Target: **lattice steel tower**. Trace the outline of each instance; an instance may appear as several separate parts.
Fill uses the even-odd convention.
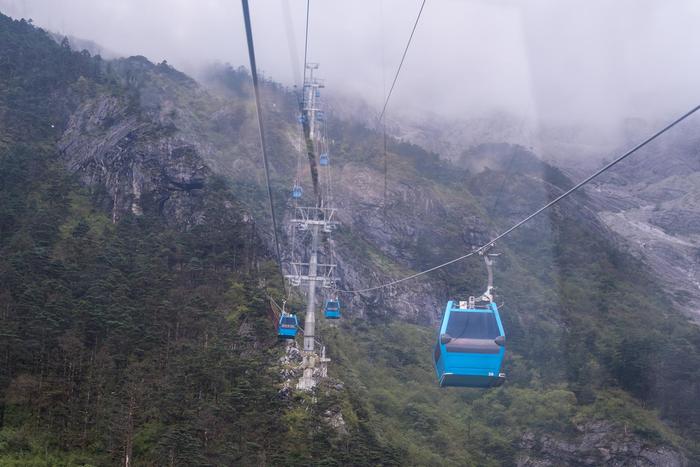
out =
[[[297,385],[298,389],[309,389],[315,386],[316,380],[314,373],[315,368],[320,368],[320,376],[326,376],[326,365],[329,359],[325,357],[325,346],[321,347],[321,357],[316,352],[316,303],[317,283],[326,288],[335,287],[335,266],[332,254],[328,254],[328,262],[318,263],[320,242],[330,240],[329,235],[337,226],[335,219],[336,209],[326,205],[330,200],[330,163],[325,132],[325,116],[320,104],[320,89],[324,87],[323,82],[314,77],[314,71],[318,69],[318,64],[310,63],[305,66],[308,72],[303,85],[300,118],[303,128],[314,186],[315,206],[295,206],[294,216],[291,220],[292,228],[311,235],[311,243],[308,262],[291,261],[291,272],[285,276],[292,286],[307,286],[307,308],[304,325],[304,374]],[[319,182],[320,175],[328,180],[326,194]],[[331,243],[326,251],[333,252]],[[316,154],[320,154],[320,159],[316,159]]]

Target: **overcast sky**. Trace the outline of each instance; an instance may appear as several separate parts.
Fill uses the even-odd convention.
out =
[[[449,117],[474,117],[497,110],[546,121],[571,122],[608,122],[624,117],[663,118],[685,110],[700,101],[700,0],[428,0],[396,89],[391,112],[430,110]],[[42,27],[94,41],[118,53],[144,55],[154,61],[166,60],[190,74],[213,60],[247,66],[240,1],[234,0],[0,0],[0,11],[11,16],[31,18]],[[389,86],[420,5],[420,0],[311,0],[309,60],[318,62],[329,89],[359,96],[379,107],[385,87]],[[303,59],[305,0],[250,0],[259,66],[269,77],[290,84],[295,80],[295,64]],[[290,15],[285,15],[285,1]]]

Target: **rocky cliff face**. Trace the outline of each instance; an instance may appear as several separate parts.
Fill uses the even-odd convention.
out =
[[[525,433],[520,443],[522,453],[517,462],[517,467],[550,467],[563,465],[580,467],[587,466],[628,467],[650,467],[654,466],[675,467],[684,467],[688,465],[687,461],[679,452],[664,446],[651,445],[620,427],[605,421],[597,421],[576,426],[576,435],[566,439],[547,434],[538,436],[532,432]]]
[[[621,165],[618,170],[596,182],[589,192],[596,199],[602,218],[609,227],[617,233],[632,253],[643,260],[657,275],[669,291],[675,305],[695,321],[700,323],[700,157],[700,140],[693,129],[691,120],[669,132],[665,138],[639,154],[636,158]],[[651,132],[650,125],[639,131],[639,136]]]
[[[253,119],[247,118],[246,103],[220,100],[207,93],[193,80],[165,64],[154,65],[141,56],[111,61],[108,66],[117,85],[127,91],[113,94],[109,88],[102,87],[85,97],[70,117],[58,144],[62,159],[70,170],[90,186],[105,186],[108,196],[104,201],[105,207],[111,210],[113,221],[118,219],[128,212],[139,215],[146,209],[157,211],[166,219],[186,227],[204,223],[200,198],[203,188],[217,176],[225,176],[255,184],[263,179],[252,156],[257,154]]]
[[[197,225],[205,221],[198,195],[214,176],[224,176],[233,182],[233,189],[255,212],[261,235],[272,246],[271,226],[263,201],[261,187],[263,180],[256,132],[247,96],[210,93],[166,65],[153,65],[138,57],[115,61],[113,67],[131,92],[128,96],[116,96],[102,91],[88,98],[72,113],[58,145],[64,164],[90,186],[105,186],[108,195],[104,201],[115,221],[128,212],[139,215],[146,209],[156,210],[172,221],[185,226]],[[379,168],[354,162],[336,158],[334,178],[355,182],[335,184],[334,192],[343,229],[334,240],[341,282],[348,288],[355,289],[375,285],[425,263],[417,246],[430,237],[437,251],[440,240],[434,228],[457,199],[446,195],[425,182],[415,185],[401,181],[402,174],[390,173],[386,203],[383,190],[384,177]],[[445,293],[426,281],[417,281],[409,286],[392,288],[382,292],[352,296],[352,308],[362,315],[368,310],[387,309],[389,301],[398,307],[396,313],[422,323],[435,323],[442,307],[437,297]],[[293,175],[296,155],[293,116],[289,103],[272,88],[265,116],[285,129],[272,135],[273,183],[280,185],[283,197]],[[486,225],[474,207],[460,210],[473,221],[451,229],[443,229],[442,234],[459,239],[457,244],[467,245],[462,238],[485,238]],[[285,261],[303,254],[304,244],[291,245],[292,233],[288,228],[283,234],[283,254]],[[280,224],[284,226],[294,210],[288,205]],[[363,246],[363,256],[356,256],[357,241]],[[414,169],[409,169],[411,179],[418,176]]]
[[[184,225],[194,225],[202,222],[201,208],[198,204],[198,194],[212,173],[198,155],[195,147],[179,136],[175,127],[144,119],[130,112],[128,103],[118,97],[100,96],[82,104],[72,116],[59,144],[59,148],[70,170],[77,173],[88,185],[105,185],[110,197],[112,217],[115,221],[128,211],[138,215],[142,214],[145,206],[156,209],[166,217]]]

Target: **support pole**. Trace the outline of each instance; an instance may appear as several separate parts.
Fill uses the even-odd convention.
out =
[[[493,270],[494,258],[500,254],[492,254],[487,252],[495,246],[492,244],[486,249],[485,249],[479,253],[484,259],[487,270],[487,286],[486,290],[482,296],[476,300],[482,301],[493,302],[493,279],[494,281]]]
[[[316,284],[317,280],[309,280],[309,284],[307,304],[307,310],[305,319],[304,336],[304,351],[310,352],[314,351],[315,340],[315,336]],[[313,225],[311,229],[312,238],[310,262],[309,263],[309,276],[315,278],[317,273],[319,234],[319,225]]]
[[[310,390],[316,385],[316,379],[313,374],[318,362],[318,357],[315,351],[315,335],[316,281],[318,253],[319,233],[319,225],[313,225],[311,229],[312,238],[311,253],[309,265],[309,285],[307,303],[307,310],[305,318],[304,337],[304,342],[303,373],[297,385],[297,389]]]

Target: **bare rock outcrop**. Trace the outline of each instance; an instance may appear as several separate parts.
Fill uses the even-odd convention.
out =
[[[685,467],[689,464],[683,454],[668,445],[654,445],[641,439],[608,421],[593,421],[576,427],[578,433],[567,439],[547,434],[537,435],[532,432],[525,433],[521,439],[520,446],[522,452],[517,461],[517,467],[550,467],[563,465],[572,466],[645,467],[657,466],[670,467]]]
[[[128,211],[140,216],[145,208],[154,208],[181,223],[190,225],[202,223],[201,210],[194,209],[199,194],[211,172],[191,145],[177,137],[174,129],[141,118],[137,115],[130,114],[128,104],[122,99],[111,96],[100,96],[82,104],[70,118],[68,126],[59,143],[59,148],[65,163],[89,185],[103,185],[109,193],[113,220],[119,219]]]

